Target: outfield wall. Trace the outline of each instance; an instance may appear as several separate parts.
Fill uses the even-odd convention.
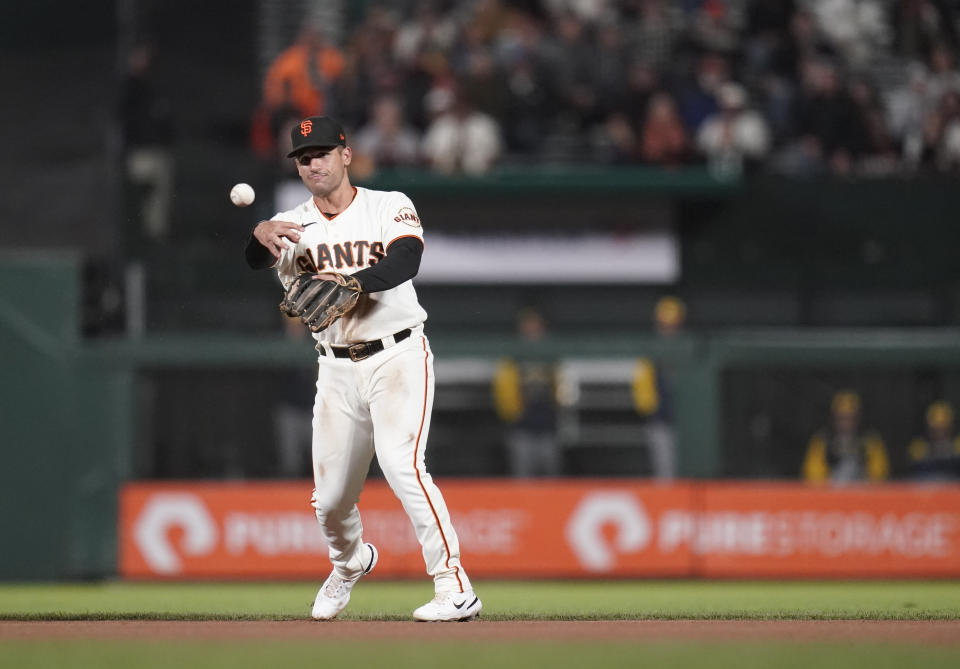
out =
[[[891,485],[826,489],[786,483],[679,482],[671,484],[638,483],[632,480],[545,480],[537,481],[452,479],[441,484],[461,540],[464,565],[472,576],[484,578],[651,577],[754,578],[847,578],[960,577],[960,491],[956,487]],[[309,505],[311,485],[308,481],[248,483],[130,483],[122,489],[119,502],[119,574],[128,578],[228,578],[251,579],[322,577],[329,568],[326,546]],[[380,547],[376,578],[423,577],[421,552],[406,515],[385,482],[369,482],[360,500],[365,539]]]
[[[288,369],[301,366],[315,355],[309,347],[275,337],[232,333],[176,334],[85,340],[80,334],[80,258],[71,254],[17,254],[0,257],[0,344],[3,378],[0,408],[0,442],[9,461],[0,474],[0,535],[9,538],[0,554],[0,579],[102,578],[117,573],[117,490],[123,481],[145,477],[135,468],[149,429],[137,420],[144,374],[154,369],[197,370]],[[689,336],[670,345],[647,336],[615,338],[558,335],[543,343],[542,354],[557,357],[575,353],[631,359],[641,355],[673,363],[677,376],[676,409],[679,471],[686,478],[716,479],[725,475],[722,436],[724,373],[743,370],[776,381],[770,370],[887,368],[924,371],[931,378],[945,370],[960,370],[960,337],[955,329],[811,330],[748,330]],[[468,355],[493,359],[519,349],[511,338],[463,338],[438,336],[432,342],[439,360]],[[916,394],[884,376],[874,378],[872,387],[888,388],[914,402],[934,397],[960,397],[960,385],[932,380],[929,387],[944,394]],[[519,489],[497,481],[494,489],[511,491],[508,499],[522,499]],[[769,450],[791,447],[773,431]],[[301,514],[308,491],[288,505]],[[694,560],[677,553],[669,555],[672,561]],[[479,553],[468,544],[469,565]],[[871,395],[865,397],[869,406],[880,406]],[[209,415],[185,420],[206,423]],[[766,384],[760,390],[775,398]],[[741,444],[735,433],[729,441]],[[251,440],[255,449],[264,443]]]

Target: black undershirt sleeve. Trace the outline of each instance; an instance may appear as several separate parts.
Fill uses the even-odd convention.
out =
[[[274,266],[277,260],[268,249],[261,244],[251,233],[247,240],[245,250],[245,258],[248,265],[253,269],[267,269]]]
[[[374,265],[354,273],[352,276],[358,280],[364,293],[380,292],[397,286],[414,277],[418,272],[423,251],[423,242],[415,237],[404,237],[391,243],[386,250],[386,255]]]

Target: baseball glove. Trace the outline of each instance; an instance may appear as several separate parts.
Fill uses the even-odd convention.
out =
[[[289,285],[279,306],[281,312],[292,317],[297,317],[315,333],[324,330],[357,305],[361,291],[360,283],[354,277],[333,273],[327,273],[319,275],[311,273],[301,273]]]

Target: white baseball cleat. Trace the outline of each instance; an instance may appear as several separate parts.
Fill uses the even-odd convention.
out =
[[[350,599],[352,589],[361,576],[369,574],[378,562],[378,553],[375,547],[369,543],[364,543],[370,552],[369,562],[363,572],[355,578],[347,580],[339,577],[334,569],[319,590],[314,603],[311,615],[314,620],[331,620],[346,607]]]
[[[446,622],[470,620],[478,616],[482,608],[482,603],[472,590],[468,590],[462,593],[449,592],[437,593],[433,600],[415,610],[413,616],[417,621],[432,622]]]

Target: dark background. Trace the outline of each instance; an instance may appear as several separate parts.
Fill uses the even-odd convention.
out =
[[[122,298],[131,261],[139,262],[145,274],[147,334],[230,332],[277,335],[277,286],[272,275],[247,271],[240,256],[245,237],[257,217],[272,215],[267,187],[254,212],[232,208],[225,194],[237,180],[266,186],[276,175],[252,155],[248,143],[251,114],[259,98],[258,3],[252,1],[63,3],[45,0],[0,8],[0,63],[6,103],[0,106],[2,197],[0,201],[0,243],[5,251],[72,249],[81,252],[86,266],[84,333],[91,339],[123,338],[127,333]],[[559,208],[584,221],[610,220],[596,213],[598,201],[633,222],[629,212],[652,201],[669,204],[665,222],[677,234],[682,252],[682,278],[673,285],[448,285],[428,284],[418,288],[438,340],[511,335],[517,308],[535,301],[555,329],[572,338],[597,334],[621,340],[650,335],[652,304],[666,292],[686,300],[692,336],[703,337],[736,328],[930,328],[951,330],[960,323],[960,274],[956,271],[960,205],[955,176],[948,174],[913,180],[759,177],[716,189],[645,186],[593,193],[480,189],[453,195],[428,177],[408,183],[422,218],[437,230],[471,231],[505,219],[518,230],[549,231],[556,221],[544,212]],[[823,423],[832,392],[854,386],[864,395],[865,419],[887,438],[896,474],[904,474],[906,441],[922,427],[923,408],[936,397],[960,401],[955,367],[899,365],[895,367],[776,366],[723,371],[720,427],[724,476],[795,478],[808,435]],[[284,370],[176,370],[152,368],[142,373],[144,426],[135,475],[145,477],[272,476],[275,472],[268,425],[256,411],[284,387]],[[175,129],[175,179],[170,240],[150,248],[136,246],[122,188],[117,112],[119,82],[127,48],[140,37],[156,44],[156,88],[169,102]],[[433,465],[437,473],[498,475],[506,472],[487,388],[476,387],[469,403],[435,414]],[[569,454],[569,474],[650,474],[644,454]],[[190,411],[203,398],[216,398],[211,409]]]

